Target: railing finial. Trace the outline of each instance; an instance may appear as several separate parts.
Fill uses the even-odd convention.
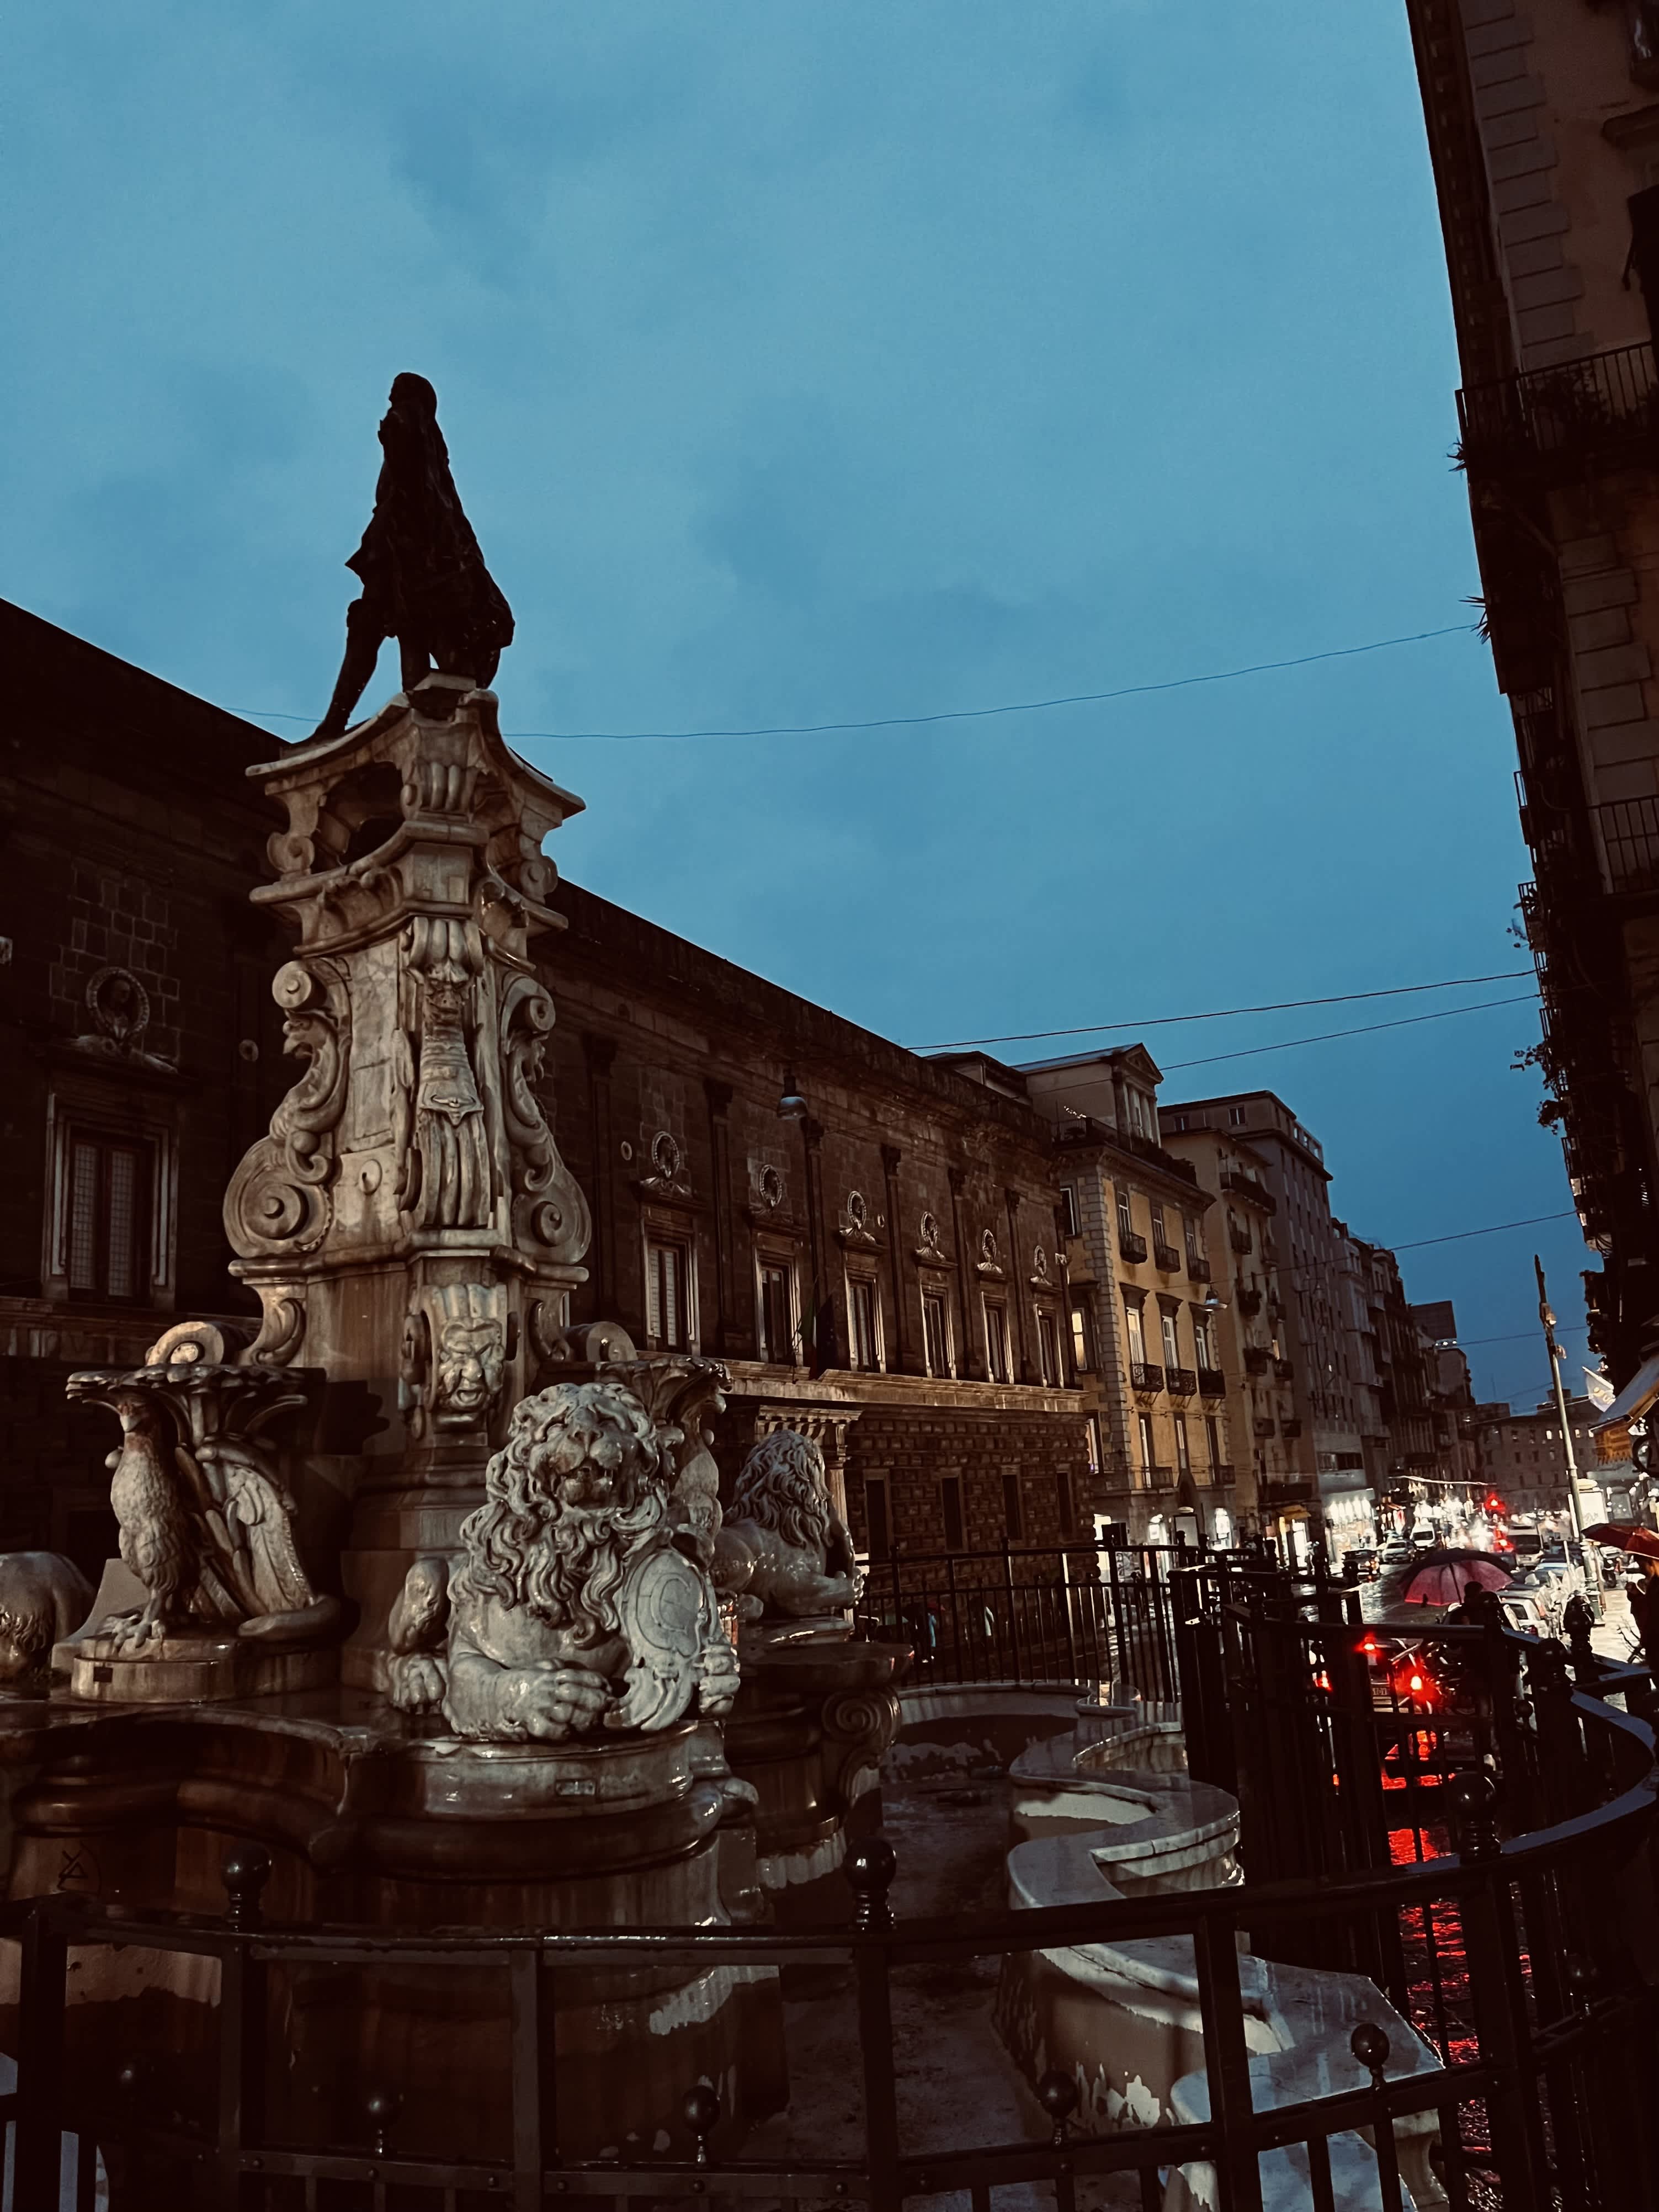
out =
[[[1064,2148],[1067,2142],[1067,2122],[1079,2102],[1079,2092],[1074,2075],[1052,2067],[1042,2075],[1036,2085],[1037,2098],[1052,2123],[1051,2147]]]
[[[1451,1806],[1453,1833],[1459,1856],[1465,1860],[1481,1861],[1498,1857],[1502,1849],[1495,1814],[1498,1790],[1491,1777],[1481,1771],[1465,1774],[1451,1785],[1447,1794]]]
[[[722,2118],[721,2100],[714,2088],[706,2081],[699,2081],[686,2093],[682,2101],[682,2113],[696,2141],[695,2163],[699,2166],[708,2166],[708,2142]]]
[[[887,1894],[896,1871],[896,1856],[890,1844],[882,1836],[865,1838],[847,1853],[843,1871],[855,1898],[854,1921],[855,1930],[864,1933],[891,1926],[893,1917]]]
[[[264,1845],[250,1839],[236,1842],[222,1861],[221,1879],[228,1898],[225,1917],[232,1928],[251,1928],[261,1923],[260,1895],[272,1871],[271,1856]]]

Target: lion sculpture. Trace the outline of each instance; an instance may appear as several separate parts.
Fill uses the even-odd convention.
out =
[[[617,1381],[562,1383],[519,1403],[504,1447],[488,1464],[484,1504],[463,1522],[458,1559],[420,1559],[410,1569],[390,1619],[392,1703],[408,1713],[440,1710],[456,1736],[471,1741],[562,1741],[600,1729],[665,1729],[694,1706],[710,1717],[728,1711],[738,1689],[737,1656],[723,1632],[701,1546],[670,1489],[668,1450],[639,1398]]]
[[[781,1428],[755,1443],[743,1463],[716,1546],[715,1578],[744,1589],[749,1601],[758,1600],[762,1618],[793,1620],[846,1613],[863,1588],[849,1531],[836,1511],[827,1486],[823,1450],[815,1439]]]
[[[46,1552],[19,1552],[0,1555],[0,1681],[11,1682],[46,1669],[54,1646],[70,1636],[86,1621],[94,1600],[91,1586],[78,1567],[64,1556]]]

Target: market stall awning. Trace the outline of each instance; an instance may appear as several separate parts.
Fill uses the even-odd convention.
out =
[[[1598,1458],[1604,1464],[1629,1455],[1631,1422],[1644,1417],[1659,1397],[1659,1352],[1650,1357],[1604,1412],[1590,1425],[1595,1441]]]

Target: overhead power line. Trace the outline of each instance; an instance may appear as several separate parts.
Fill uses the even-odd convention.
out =
[[[1575,1209],[1566,1209],[1559,1212],[1476,1229],[1395,1244],[1387,1249],[1398,1252],[1474,1237],[1562,1219],[1577,1218]]]
[[[1479,624],[1460,623],[1339,648],[1329,648],[1284,659],[1096,691],[965,708],[806,724],[623,732],[605,731],[513,731],[503,733],[514,740],[643,742],[738,738],[866,732],[984,719],[1108,702],[1219,683],[1369,653],[1458,634],[1474,634]],[[315,717],[270,710],[227,709],[252,720],[315,720]]]
[[[1203,1012],[1185,1016],[1105,1020],[1064,1028],[979,1037],[910,1048],[923,1053],[969,1049],[999,1044],[1039,1042],[1055,1038],[1097,1034],[1107,1030],[1133,1030],[1343,1003],[1349,1003],[1508,980],[1529,980],[1534,971],[1524,969],[1305,999]]]
[[[1533,993],[1489,1001],[1482,1001],[1413,1017],[1361,1025],[1335,1032],[1319,1033],[1315,1036],[1227,1052],[1185,1061],[1166,1064],[1163,1072],[1168,1073],[1244,1057],[1256,1056],[1317,1042],[1350,1037],[1467,1015],[1475,1012],[1533,1002]]]
[[[1209,1066],[1241,1058],[1263,1055],[1324,1042],[1343,1039],[1455,1018],[1495,1008],[1534,1003],[1534,994],[1529,993],[1494,1000],[1476,1002],[1418,1016],[1358,1025],[1336,1032],[1328,1032],[1205,1056],[1185,1061],[1161,1063],[1161,1073],[1165,1075],[1189,1068]],[[1062,1097],[1092,1090],[1092,1084],[1077,1083],[1051,1087],[1044,1095]]]

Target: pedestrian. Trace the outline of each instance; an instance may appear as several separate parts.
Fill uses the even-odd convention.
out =
[[[1596,1620],[1595,1612],[1583,1591],[1575,1591],[1568,1600],[1562,1614],[1562,1626],[1581,1680],[1595,1674],[1595,1660],[1590,1638]]]

